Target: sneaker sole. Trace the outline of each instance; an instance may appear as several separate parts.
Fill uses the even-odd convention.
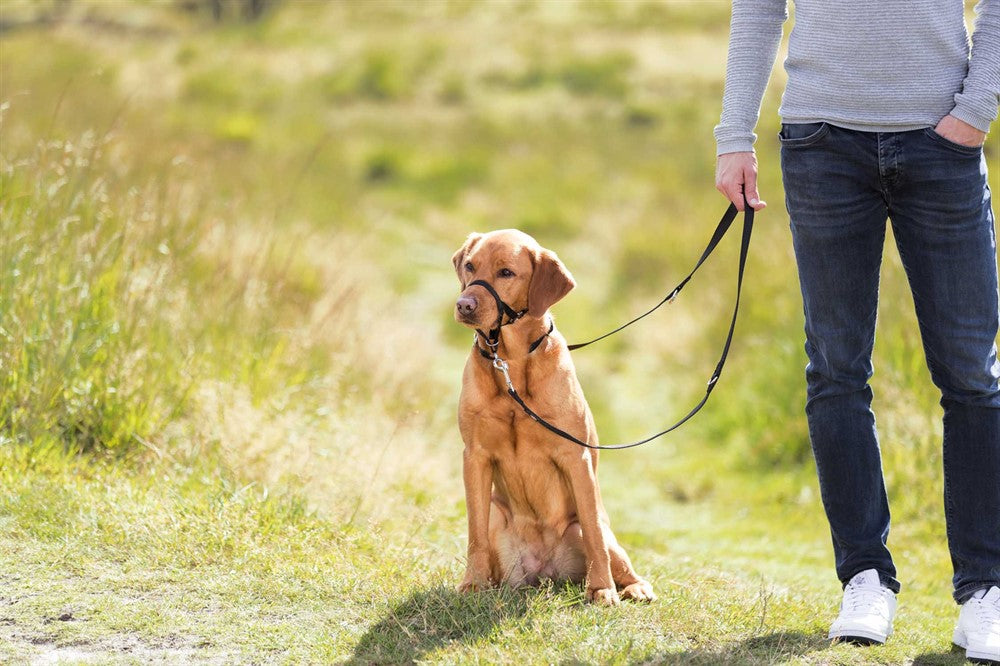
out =
[[[827,639],[835,641],[844,642],[860,646],[881,645],[885,643],[888,637],[884,635],[880,635],[873,632],[859,631],[843,631],[837,633],[831,632]]]
[[[992,666],[1000,665],[1000,660],[997,659],[991,656],[978,656],[973,652],[966,650],[966,659],[974,664]]]
[[[968,642],[964,633],[956,629],[953,636],[953,644],[961,649],[966,651],[966,658],[973,663],[978,664],[992,665],[993,666],[1000,665],[1000,661],[992,655],[987,654],[968,649]]]

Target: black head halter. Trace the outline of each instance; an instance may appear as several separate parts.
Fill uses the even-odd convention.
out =
[[[500,332],[501,327],[507,325],[511,324],[522,318],[527,311],[527,308],[519,311],[515,310],[502,299],[492,285],[484,280],[476,280],[468,284],[471,286],[475,285],[483,287],[495,300],[498,313],[494,327],[487,333],[484,333],[481,329],[476,329],[478,335],[491,350],[495,352],[497,345],[499,344]],[[507,321],[503,321],[506,316]]]
[[[495,357],[500,337],[501,327],[515,323],[527,313],[527,308],[518,311],[503,301],[493,286],[484,280],[475,280],[468,285],[475,285],[483,287],[489,292],[496,302],[498,314],[494,327],[486,334],[481,329],[476,329],[477,335],[488,347],[488,351],[479,346],[477,341],[476,346],[483,357],[491,360]],[[554,329],[554,322],[550,322],[550,326],[547,332],[531,344],[528,351],[530,355],[541,343]],[[503,321],[506,316],[507,321]]]

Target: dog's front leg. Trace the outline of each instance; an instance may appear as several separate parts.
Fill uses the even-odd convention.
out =
[[[574,457],[567,470],[576,504],[578,522],[580,524],[587,569],[586,588],[587,600],[606,605],[616,605],[620,601],[612,575],[608,546],[600,521],[598,506],[597,480],[588,450]]]
[[[458,587],[458,592],[469,592],[487,588],[497,581],[491,581],[489,542],[489,519],[492,485],[492,475],[490,458],[482,448],[474,445],[466,445],[463,455],[463,475],[467,507],[468,527],[468,545],[466,574]]]

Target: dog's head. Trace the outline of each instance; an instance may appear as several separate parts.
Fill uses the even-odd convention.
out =
[[[516,311],[525,310],[528,317],[542,317],[551,306],[570,292],[576,284],[569,272],[554,253],[541,247],[530,235],[511,229],[481,234],[471,233],[463,245],[454,255],[452,260],[463,289],[456,303],[455,317],[458,322],[471,328],[489,329],[495,325],[500,315],[498,304],[485,287],[471,283],[478,280],[489,282],[503,301]]]

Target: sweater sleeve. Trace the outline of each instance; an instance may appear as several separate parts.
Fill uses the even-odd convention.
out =
[[[763,96],[781,41],[782,25],[787,18],[787,0],[733,0],[726,76],[720,124],[714,128],[718,154],[752,151],[756,137],[754,130],[758,120]]]
[[[984,132],[988,132],[990,124],[996,119],[1000,102],[1000,0],[980,0],[976,7],[977,18],[972,40],[972,47],[968,73],[964,82],[962,92],[955,95],[955,106],[950,114]]]

